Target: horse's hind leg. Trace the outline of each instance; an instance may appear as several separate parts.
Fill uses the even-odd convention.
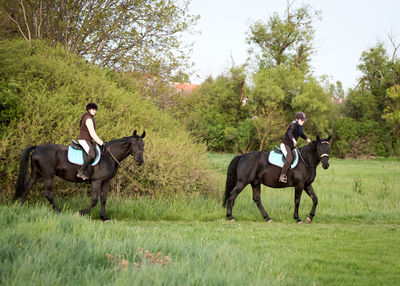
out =
[[[235,200],[242,190],[244,189],[245,185],[242,183],[240,183],[238,182],[234,189],[232,191],[229,198],[227,206],[227,216],[229,220],[233,221],[232,211],[234,204]]]
[[[316,208],[318,203],[318,199],[313,189],[312,185],[308,185],[305,189],[305,192],[309,195],[313,202],[313,205],[310,213],[306,220],[307,223],[311,223],[315,214]]]
[[[98,201],[98,197],[101,187],[101,181],[93,181],[91,185],[92,190],[91,191],[91,204],[85,209],[79,211],[81,215],[86,215],[93,207],[97,205]]]
[[[51,204],[54,210],[58,212],[62,212],[61,211],[56,203],[55,203],[53,191],[52,192],[53,186],[53,184],[54,176],[45,178],[44,182],[45,190],[45,195],[48,200]]]
[[[28,179],[30,180],[27,182],[25,190],[20,199],[20,203],[23,204],[25,203],[26,198],[30,191],[36,183],[38,179],[36,176],[32,176]]]
[[[253,200],[256,204],[260,211],[264,219],[268,222],[272,221],[268,214],[264,208],[261,202],[260,191],[261,193],[261,184],[251,184],[253,189]]]

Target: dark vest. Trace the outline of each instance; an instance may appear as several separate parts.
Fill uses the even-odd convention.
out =
[[[79,140],[85,140],[91,142],[93,141],[92,137],[91,137],[88,129],[86,125],[86,121],[88,118],[92,119],[94,127],[95,130],[96,128],[96,122],[94,116],[88,112],[84,114],[83,115],[80,121],[80,133],[78,139]]]

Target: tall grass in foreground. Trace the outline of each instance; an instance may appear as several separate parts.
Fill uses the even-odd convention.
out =
[[[319,197],[319,203],[314,223],[310,225],[296,225],[292,219],[294,195],[292,189],[272,189],[264,187],[262,191],[263,204],[276,223],[266,224],[251,198],[251,189],[247,188],[238,198],[234,208],[235,224],[225,220],[225,210],[220,207],[224,184],[226,168],[233,156],[210,154],[211,164],[218,174],[217,179],[220,187],[211,198],[200,195],[166,199],[126,198],[111,196],[107,203],[107,213],[113,220],[109,223],[100,222],[98,208],[92,210],[89,217],[81,217],[75,213],[88,204],[89,198],[57,197],[63,208],[63,214],[54,214],[44,196],[31,200],[23,207],[9,203],[0,205],[0,285],[278,285],[400,285],[399,267],[400,247],[399,180],[400,162],[393,160],[358,161],[354,160],[330,160],[331,167],[327,170],[318,169],[314,187]],[[305,194],[302,199],[300,214],[304,219],[311,207],[311,201]]]

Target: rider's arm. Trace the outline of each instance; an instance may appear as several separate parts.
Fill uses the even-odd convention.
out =
[[[87,127],[90,134],[90,135],[95,142],[101,146],[102,144],[103,146],[103,141],[98,137],[95,131],[94,126],[92,119],[88,118],[85,123]]]
[[[296,127],[296,125],[292,123],[289,128],[288,131],[288,135],[291,141],[292,140],[294,144],[295,145],[297,144],[296,139],[295,139],[293,134],[294,130]]]

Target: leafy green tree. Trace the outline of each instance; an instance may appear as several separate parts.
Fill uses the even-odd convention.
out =
[[[396,56],[396,48],[391,58],[381,42],[376,45],[376,46],[367,50],[362,53],[358,67],[362,74],[360,78],[358,86],[350,90],[346,99],[344,118],[338,120],[335,125],[335,135],[336,144],[340,145],[340,150],[334,151],[343,156],[349,155],[355,157],[362,155],[379,155],[386,156],[395,154],[399,154],[398,145],[398,137],[400,129],[399,111],[400,107],[399,97],[400,73],[400,63]],[[355,130],[356,137],[349,136],[349,132],[345,130]]]
[[[387,121],[388,125],[392,128],[392,132],[396,135],[398,136],[400,133],[400,85],[395,85],[387,90],[388,102],[383,115],[382,117]]]
[[[167,77],[179,72],[182,67],[187,67],[186,51],[180,38],[181,34],[190,30],[199,17],[188,14],[189,1],[184,0],[182,4],[177,4],[175,0],[101,0],[97,1],[69,0],[54,1],[48,0],[0,0],[0,8],[1,14],[6,16],[7,20],[1,22],[1,30],[8,29],[10,33],[2,33],[2,37],[10,37],[14,35],[16,29],[25,40],[44,39],[56,43],[61,43],[67,51],[84,56],[87,60],[100,66],[105,66],[120,70],[131,70],[160,75]]]
[[[216,79],[209,78],[201,85],[200,89],[196,90],[191,96],[181,98],[181,102],[172,109],[175,116],[181,119],[194,136],[205,142],[210,150],[217,151],[226,151],[231,152],[241,148],[241,146],[246,149],[251,142],[246,143],[246,140],[239,141],[243,133],[248,139],[249,129],[253,127],[243,123],[248,117],[248,112],[245,100],[247,97],[248,89],[245,83],[246,80],[243,68],[233,68],[228,76],[221,76]]]
[[[309,62],[313,53],[313,40],[314,34],[313,21],[320,15],[320,11],[314,11],[310,5],[304,5],[297,9],[293,9],[293,2],[288,1],[287,10],[282,18],[275,12],[266,23],[259,21],[250,27],[247,40],[251,46],[250,55],[255,55],[258,68],[254,75],[254,86],[251,92],[249,103],[251,108],[260,149],[270,148],[273,142],[277,144],[283,135],[283,131],[293,119],[295,113],[301,110],[305,112],[310,119],[307,124],[308,135],[327,133],[332,129],[330,122],[333,110],[328,93],[326,93],[319,82],[315,80],[310,72]]]
[[[250,54],[255,54],[257,59],[259,68],[264,68],[283,65],[297,67],[305,71],[309,71],[309,63],[313,50],[312,42],[314,35],[314,29],[312,25],[314,19],[319,16],[320,12],[312,9],[310,5],[304,5],[297,9],[292,9],[293,2],[288,1],[287,8],[285,15],[281,18],[276,12],[271,16],[266,23],[258,21],[250,27],[247,40],[250,45],[256,45],[250,49]]]
[[[262,130],[259,134],[268,134],[272,141],[280,140],[283,134],[282,130],[293,120],[294,114],[298,111],[304,111],[309,119],[306,126],[309,134],[326,134],[331,132],[332,128],[331,119],[333,111],[333,107],[328,94],[326,93],[318,82],[310,76],[305,75],[300,69],[281,66],[274,68],[260,70],[255,76],[255,85],[251,93],[249,104],[252,106],[253,115],[260,118],[260,121],[264,123],[263,128],[257,120],[258,130]],[[272,133],[268,130],[275,130]]]

